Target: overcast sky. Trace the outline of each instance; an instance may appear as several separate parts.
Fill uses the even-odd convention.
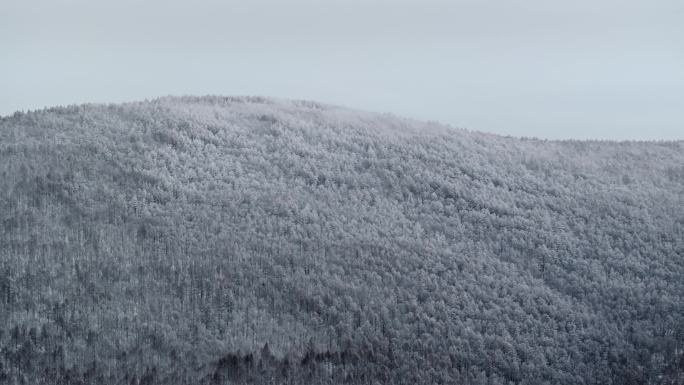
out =
[[[307,0],[180,1],[176,0],[0,0],[0,115],[47,106],[87,102],[115,102],[184,94],[257,95],[314,100],[427,120],[435,120],[459,127],[508,135],[553,138],[684,139],[684,0],[673,0]]]

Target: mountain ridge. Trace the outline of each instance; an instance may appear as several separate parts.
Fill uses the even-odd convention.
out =
[[[9,312],[0,313],[0,380],[32,381],[51,378],[118,383],[259,383],[274,377],[278,382],[369,383],[661,383],[681,380],[684,357],[684,155],[683,142],[560,142],[507,138],[374,113],[298,101],[271,101],[256,97],[167,97],[141,103],[69,106],[0,118],[0,261],[0,299]]]
[[[491,133],[463,127],[456,127],[450,124],[431,120],[425,121],[417,118],[405,117],[391,112],[377,112],[330,103],[323,103],[307,99],[291,99],[279,97],[248,95],[223,96],[214,94],[201,95],[203,96],[185,95],[169,95],[154,98],[114,103],[77,103],[17,111],[0,117],[0,120],[7,119],[25,114],[52,112],[77,108],[97,107],[120,106],[124,107],[152,103],[175,102],[193,103],[210,102],[215,104],[219,102],[259,103],[280,104],[318,109],[337,109],[351,112],[386,116],[410,122],[441,126],[446,129],[458,132],[462,131],[485,135],[489,135],[526,141],[532,141],[566,143],[578,142],[583,143],[656,143],[661,144],[676,143],[680,144],[684,143],[684,139],[643,140],[633,139],[614,140],[610,139],[549,139],[536,137],[516,136]]]

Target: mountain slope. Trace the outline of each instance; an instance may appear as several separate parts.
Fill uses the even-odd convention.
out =
[[[556,142],[498,137],[382,115],[305,102],[259,98],[182,97],[119,105],[83,105],[17,114],[0,119],[0,306],[0,381],[33,383],[42,378],[69,383],[261,383],[265,382],[398,383],[678,383],[684,367],[684,142]]]

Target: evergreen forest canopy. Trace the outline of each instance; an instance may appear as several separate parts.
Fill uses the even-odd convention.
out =
[[[503,137],[309,102],[242,97],[168,97],[151,101],[112,105],[87,105],[53,108],[0,118],[0,383],[15,384],[305,384],[684,384],[684,142],[618,142],[548,141]]]

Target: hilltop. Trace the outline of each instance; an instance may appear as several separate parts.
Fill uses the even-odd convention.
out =
[[[0,117],[0,344],[0,383],[105,383],[109,384],[286,383],[660,384],[684,381],[684,142],[549,141],[498,136],[396,117],[310,102],[251,97],[169,97],[125,104],[58,107]]]

